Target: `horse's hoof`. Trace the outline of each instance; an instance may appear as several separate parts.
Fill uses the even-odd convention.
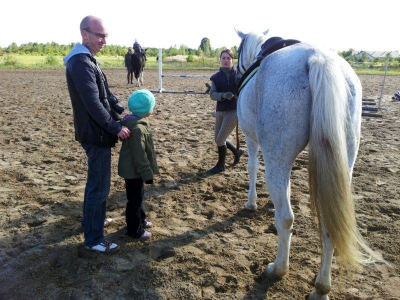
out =
[[[245,209],[252,210],[257,210],[258,205],[256,203],[252,203],[249,201],[248,200],[245,204]]]
[[[323,295],[321,295],[317,294],[315,290],[313,290],[313,292],[304,298],[307,300],[329,300],[329,298],[327,294]]]
[[[265,273],[268,279],[274,280],[278,280],[282,279],[282,278],[284,274],[280,275],[275,272],[275,264],[273,263],[269,263],[266,268]]]
[[[271,279],[275,279],[275,275],[276,276],[274,272],[274,263],[270,263],[269,265],[268,263],[266,270],[265,269],[265,273],[267,277],[267,278]]]

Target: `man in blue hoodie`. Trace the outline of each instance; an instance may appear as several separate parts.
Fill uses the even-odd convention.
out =
[[[83,215],[84,241],[83,246],[88,250],[106,253],[116,251],[119,246],[104,239],[104,223],[106,215],[106,201],[110,190],[111,172],[111,148],[115,146],[119,138],[126,139],[131,135],[129,129],[119,123],[119,115],[113,111],[115,103],[108,101],[110,94],[106,77],[100,68],[94,56],[100,51],[106,43],[106,39],[108,35],[101,19],[93,16],[87,16],[81,21],[80,28],[82,39],[82,44],[78,43],[64,59],[67,83],[72,105],[75,131],[75,138],[81,145],[86,153],[88,166],[86,187],[84,192]]]

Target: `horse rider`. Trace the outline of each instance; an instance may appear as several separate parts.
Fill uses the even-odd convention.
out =
[[[135,50],[135,53],[142,53],[144,56],[146,61],[147,61],[146,52],[137,41],[135,38],[135,41],[133,45],[133,49]]]

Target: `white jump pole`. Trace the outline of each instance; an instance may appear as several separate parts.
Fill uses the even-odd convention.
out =
[[[162,74],[162,77],[173,77],[190,78],[210,78],[210,75],[198,75],[182,74]]]
[[[200,75],[180,74],[162,74],[162,50],[160,47],[158,50],[158,91],[154,90],[150,90],[151,92],[166,93],[180,93],[189,94],[187,93],[194,94],[205,94],[203,93],[197,93],[193,91],[189,91],[175,92],[171,90],[167,90],[163,89],[162,84],[162,77],[171,77],[192,78],[209,78],[212,76],[208,75]]]
[[[158,88],[160,93],[161,93],[163,89],[162,86],[162,50],[163,49],[159,48],[158,53],[158,81],[159,83]]]

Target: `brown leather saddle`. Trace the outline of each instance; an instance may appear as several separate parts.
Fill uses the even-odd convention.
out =
[[[246,78],[251,75],[252,76],[256,73],[255,69],[258,68],[262,60],[269,55],[274,52],[285,47],[301,42],[299,40],[291,39],[284,39],[280,37],[272,37],[267,40],[264,43],[261,47],[261,49],[256,58],[256,60],[245,72],[238,82],[237,87],[236,95],[238,96],[244,82],[247,83],[248,79]]]

